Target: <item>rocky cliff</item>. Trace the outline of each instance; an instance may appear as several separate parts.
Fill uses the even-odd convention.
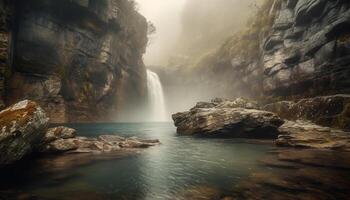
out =
[[[330,95],[350,92],[350,72],[349,68],[350,60],[350,2],[345,0],[330,1],[326,0],[266,0],[259,8],[248,24],[246,29],[234,35],[216,50],[200,59],[187,74],[199,78],[193,82],[216,88],[216,91],[232,92],[230,96],[244,96],[253,97],[265,100],[288,99],[298,99],[304,97],[312,97],[322,95]],[[226,86],[222,90],[224,84],[229,84],[229,91]]]
[[[122,0],[24,0],[10,1],[2,0],[0,42],[0,66],[5,66],[1,77],[4,82],[3,98],[7,105],[25,98],[37,101],[47,113],[52,122],[112,121],[117,113],[128,108],[128,104],[140,105],[146,95],[146,78],[145,69],[142,58],[147,42],[147,20],[137,12],[133,1]]]

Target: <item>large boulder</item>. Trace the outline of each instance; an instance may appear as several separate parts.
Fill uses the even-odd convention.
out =
[[[173,115],[173,119],[178,133],[184,135],[192,135],[209,136],[220,137],[243,138],[277,138],[278,132],[277,130],[279,126],[283,124],[283,120],[273,113],[254,109],[241,108],[233,106],[221,107],[220,105],[224,105],[226,103],[222,103],[216,107],[208,108],[203,108],[193,107],[189,112],[178,113]]]
[[[310,122],[300,120],[295,122],[289,121],[285,123],[279,128],[280,134],[276,140],[276,144],[280,146],[296,147],[311,148],[328,149],[332,149],[346,151],[350,151],[350,133],[339,130],[326,127],[319,126]]]
[[[40,142],[45,135],[45,131],[48,125],[49,120],[46,116],[44,112],[34,101],[25,100],[15,104],[0,112],[0,128],[1,126],[0,135],[0,165],[10,164],[21,159],[32,151]]]

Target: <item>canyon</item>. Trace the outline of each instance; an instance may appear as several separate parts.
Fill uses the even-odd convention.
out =
[[[345,199],[349,197],[350,102],[350,2],[346,0],[252,0],[211,6],[210,1],[194,0],[184,5],[182,16],[183,34],[171,51],[173,55],[159,60],[169,60],[165,66],[146,65],[143,60],[152,35],[156,30],[155,26],[142,15],[136,0],[0,0],[0,176],[4,181],[0,185],[0,199],[194,199]],[[174,124],[169,122],[171,113]]]
[[[246,27],[229,37],[217,47],[194,58],[189,57],[181,52],[170,61],[167,68],[154,67],[155,71],[159,74],[169,95],[169,101],[176,99],[177,91],[182,91],[181,95],[193,96],[194,101],[189,102],[183,109],[189,109],[196,101],[209,100],[215,97],[221,97],[231,99],[242,97],[250,98],[265,103],[272,103],[283,100],[299,100],[303,98],[341,94],[349,93],[349,31],[349,1],[301,0],[286,0],[278,1],[268,0],[261,4],[248,22]],[[187,88],[191,88],[193,92],[189,92]],[[196,45],[191,48],[196,49]]]

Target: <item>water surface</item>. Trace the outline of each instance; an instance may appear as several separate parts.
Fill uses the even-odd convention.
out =
[[[15,189],[25,196],[35,197],[34,199],[142,199],[148,200],[161,199],[180,199],[189,191],[209,187],[215,188],[224,191],[229,191],[241,180],[260,167],[258,159],[268,152],[271,145],[261,144],[250,144],[238,140],[216,139],[208,139],[177,136],[175,127],[170,123],[121,123],[117,124],[69,124],[68,126],[77,129],[79,135],[92,137],[104,134],[115,134],[127,137],[135,136],[150,139],[159,139],[162,145],[143,150],[139,154],[125,157],[90,163],[60,171],[47,173],[40,173],[40,177],[32,175],[39,171],[44,172],[43,168],[50,168],[50,164],[46,166],[35,164],[28,165],[27,169],[19,174],[1,175],[3,180],[10,179],[14,188],[9,187],[8,190]]]

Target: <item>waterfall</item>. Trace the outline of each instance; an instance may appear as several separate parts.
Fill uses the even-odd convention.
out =
[[[160,81],[159,76],[155,73],[149,70],[147,70],[147,79],[148,95],[149,105],[150,115],[148,119],[146,120],[153,121],[167,121],[167,117],[165,104],[165,100],[162,85]]]

